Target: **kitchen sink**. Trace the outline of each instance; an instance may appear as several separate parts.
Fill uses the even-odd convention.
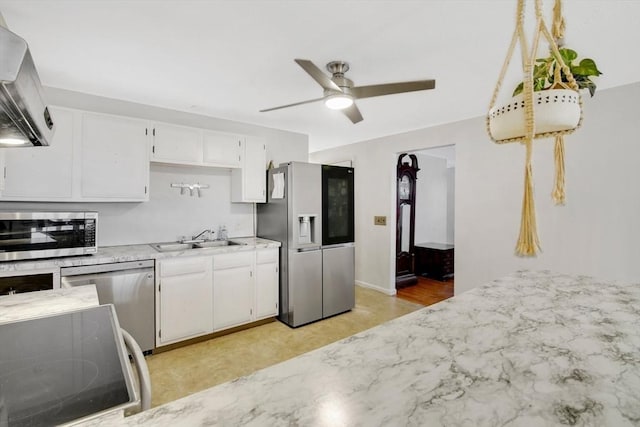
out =
[[[193,243],[160,243],[150,245],[155,249],[161,252],[178,251],[192,249],[195,247]]]
[[[199,243],[195,243],[193,247],[200,248],[207,248],[225,246],[244,245],[241,243],[239,243],[227,240],[219,240],[215,241],[207,241]]]
[[[181,251],[185,250],[206,248],[219,247],[240,245],[244,245],[243,243],[239,243],[227,240],[216,240],[212,241],[207,241],[186,243],[174,242],[164,243],[150,244],[153,248],[160,252],[164,252]]]

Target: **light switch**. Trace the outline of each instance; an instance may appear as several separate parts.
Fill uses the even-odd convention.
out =
[[[386,216],[374,216],[374,225],[378,225],[385,226],[386,224]]]

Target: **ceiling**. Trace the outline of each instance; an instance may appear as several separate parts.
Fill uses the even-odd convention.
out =
[[[156,0],[0,0],[0,9],[10,29],[27,39],[44,85],[309,134],[310,152],[485,114],[515,23],[515,0],[391,0],[254,1]],[[590,0],[564,0],[564,12],[567,22],[566,44],[583,55],[594,58],[604,74],[597,79],[599,89],[640,81],[640,57],[631,54],[640,43],[640,1]],[[433,78],[438,81],[435,90],[364,99],[357,102],[365,120],[354,125],[339,112],[326,109],[321,102],[259,114],[260,109],[321,97],[322,89],[292,60],[296,58],[309,59],[320,67],[333,60],[346,60],[352,68],[346,75],[360,85]],[[519,62],[516,57],[504,86],[505,97],[519,79]],[[550,17],[551,0],[545,1],[546,16]],[[615,57],[624,57],[623,66],[615,66]]]

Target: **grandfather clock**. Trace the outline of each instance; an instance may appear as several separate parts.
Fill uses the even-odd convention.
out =
[[[415,186],[419,169],[416,155],[404,153],[399,156],[397,164],[397,196],[396,217],[397,221],[396,228],[396,288],[406,287],[417,283],[417,278],[414,273],[414,251],[415,207]],[[409,157],[411,164],[407,161],[403,162],[404,157]]]

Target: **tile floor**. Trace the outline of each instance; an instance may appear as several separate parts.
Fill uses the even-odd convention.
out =
[[[318,322],[294,329],[277,321],[199,343],[152,355],[147,358],[152,384],[152,406],[156,406],[251,373],[336,341],[421,308],[421,305],[383,294],[379,292],[356,286],[356,306],[352,311]]]

